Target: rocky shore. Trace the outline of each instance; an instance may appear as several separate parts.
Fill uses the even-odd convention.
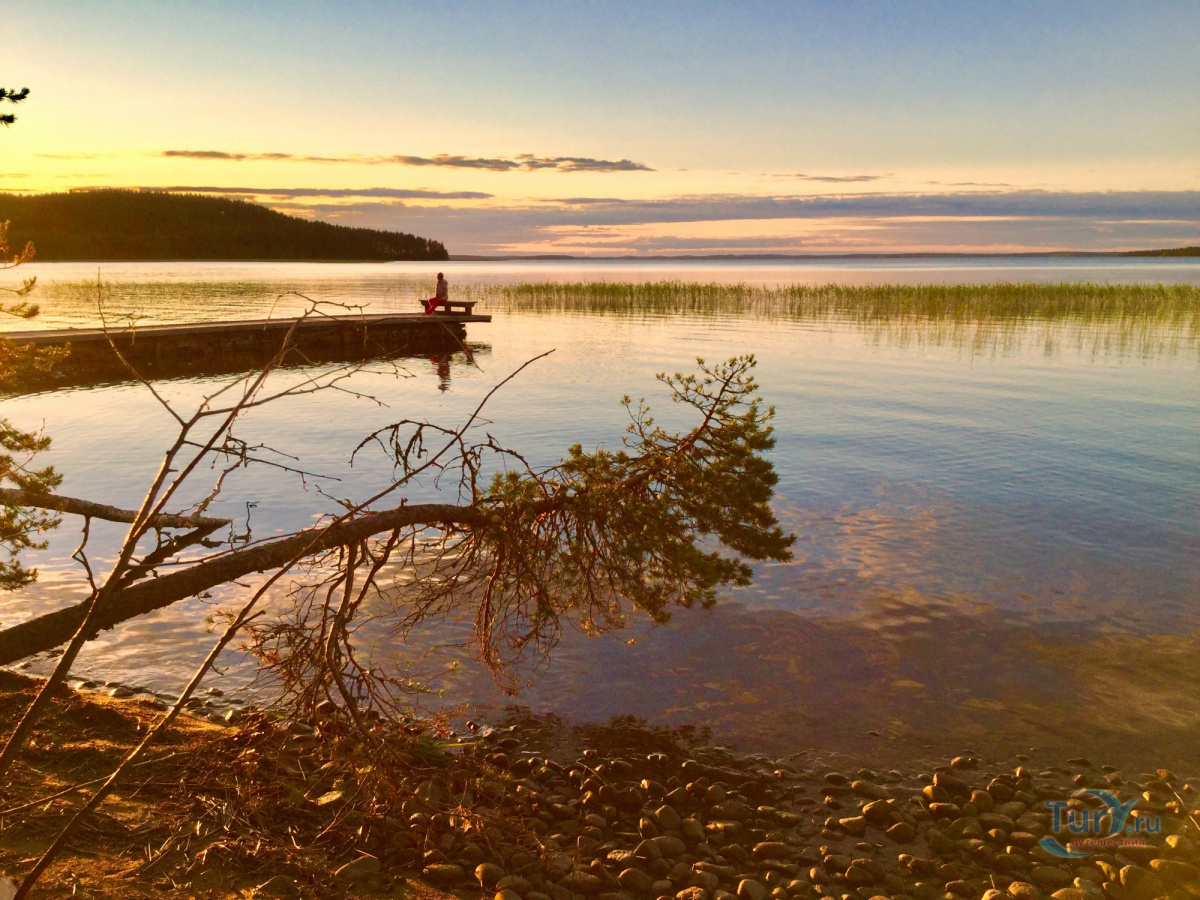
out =
[[[948,900],[1187,900],[1200,897],[1200,780],[1194,772],[1125,772],[1081,758],[1037,766],[1024,756],[992,761],[973,754],[884,772],[813,752],[780,759],[739,753],[698,740],[694,734],[619,720],[605,726],[572,726],[526,716],[435,741],[371,719],[364,733],[337,717],[287,722],[249,712],[235,727],[195,721],[182,726],[103,808],[46,880],[47,896],[257,898],[397,897],[478,900]],[[0,799],[0,870],[17,876],[79,803],[67,785],[101,775],[158,713],[152,702],[65,691],[22,762],[20,783]],[[1113,814],[1103,794],[1127,812],[1123,836],[1138,843],[1090,848],[1079,858],[1062,858],[1041,844],[1109,836]],[[33,688],[27,680],[0,692],[0,711],[7,719]]]
[[[500,900],[637,900],[642,897],[687,900],[820,900],[971,898],[1027,900],[1141,900],[1200,897],[1200,829],[1190,807],[1197,804],[1197,780],[1185,781],[1169,771],[1127,775],[1084,759],[1034,772],[1018,758],[1009,765],[963,755],[925,772],[842,771],[801,767],[766,757],[740,758],[720,748],[696,747],[687,752],[608,755],[589,749],[576,758],[559,760],[525,750],[520,736],[507,736],[486,758],[512,786],[516,806],[541,836],[544,859],[493,849],[414,810],[408,821],[413,848],[404,853],[405,863],[422,865],[427,880],[452,887],[473,880]],[[1146,846],[1129,846],[1063,860],[1040,845],[1055,824],[1047,801],[1062,801],[1061,843],[1084,836],[1070,831],[1067,823],[1084,821],[1078,810],[1108,808],[1098,795],[1071,796],[1085,788],[1101,788],[1132,804],[1128,827]],[[1107,836],[1111,821],[1094,814],[1086,819]]]

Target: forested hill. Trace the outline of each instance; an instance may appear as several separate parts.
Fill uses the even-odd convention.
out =
[[[41,261],[192,260],[445,260],[449,257],[443,243],[405,233],[342,226],[292,217],[253,203],[199,195],[147,191],[101,190],[21,196],[0,193],[0,221],[11,220],[10,243],[18,248],[31,240]]]

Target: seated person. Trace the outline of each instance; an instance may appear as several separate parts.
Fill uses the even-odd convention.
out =
[[[437,273],[437,283],[434,297],[422,302],[425,310],[425,315],[431,315],[437,307],[444,305],[448,299],[448,283],[444,278],[443,273]]]

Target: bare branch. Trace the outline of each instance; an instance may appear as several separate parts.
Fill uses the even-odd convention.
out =
[[[0,488],[0,501],[18,506],[52,510],[119,523],[134,523],[137,512],[81,499],[53,494],[42,494],[16,489]],[[167,514],[158,514],[151,517],[147,524],[149,528],[214,528],[228,525],[233,521],[229,519]]]

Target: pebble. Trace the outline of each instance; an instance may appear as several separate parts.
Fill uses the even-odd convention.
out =
[[[753,879],[743,879],[738,883],[736,892],[739,900],[765,900],[767,893],[766,887],[758,881]]]

